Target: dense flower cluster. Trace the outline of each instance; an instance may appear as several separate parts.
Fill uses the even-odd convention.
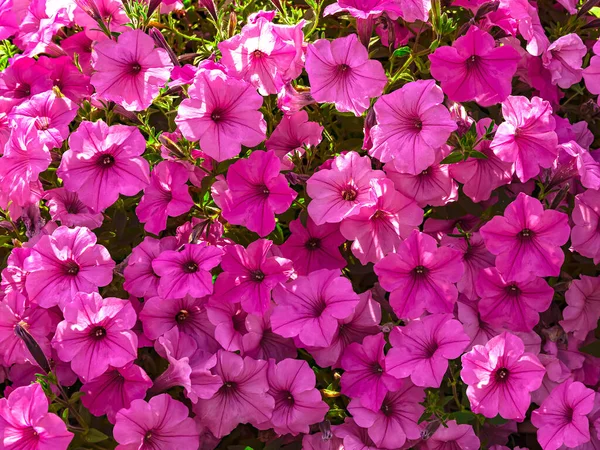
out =
[[[120,450],[279,449],[354,450],[600,449],[600,149],[600,8],[595,0],[259,0],[0,0],[0,450],[116,449]]]

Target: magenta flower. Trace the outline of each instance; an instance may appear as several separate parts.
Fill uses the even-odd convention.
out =
[[[391,0],[338,0],[338,1],[326,7],[324,11],[324,16],[334,14],[342,11],[346,11],[355,18],[364,20],[377,18],[385,12],[392,18],[399,18],[397,17],[403,13],[399,1]]]
[[[95,88],[97,97],[101,99],[113,101],[129,111],[139,111],[147,109],[158,95],[160,88],[164,87],[169,78],[173,65],[166,51],[160,48],[155,48],[154,40],[140,30],[132,30],[121,33],[116,41],[106,39],[94,45],[92,58],[95,71],[90,81]]]
[[[512,331],[523,332],[531,331],[539,321],[539,313],[546,311],[551,305],[555,290],[543,279],[532,275],[519,281],[507,281],[497,269],[493,267],[481,271],[476,282],[476,291],[480,298],[479,309],[483,320],[493,326],[505,328]]]
[[[453,319],[451,314],[434,314],[418,320],[410,321],[406,327],[394,327],[389,337],[393,348],[389,350],[385,360],[385,367],[388,373],[397,378],[406,378],[410,376],[411,380],[415,385],[423,387],[440,387],[444,375],[448,367],[448,360],[458,358],[469,344],[470,339],[464,331],[461,323]]]
[[[539,389],[533,392],[532,393],[532,401],[540,406],[543,402],[558,385],[572,377],[572,372],[563,362],[553,355],[543,354],[537,355],[541,362],[545,367],[546,373]]]
[[[534,354],[525,352],[524,343],[520,338],[512,334],[505,332],[488,341],[485,346],[477,345],[469,352],[462,356],[461,379],[468,385],[467,394],[473,412],[491,418],[499,414],[505,419],[523,420],[531,401],[530,392],[534,391],[540,387],[545,373],[545,368]]]
[[[550,168],[558,153],[557,145],[558,141],[555,131],[555,121],[552,115],[552,108],[550,103],[538,97],[534,97],[530,100],[522,96],[509,96],[502,104],[502,113],[505,121],[499,125],[491,145],[493,152],[503,161],[515,163],[515,171],[521,182],[525,182],[539,174],[540,168]]]
[[[51,235],[43,235],[31,250],[31,255],[26,258],[23,267],[25,271],[29,272],[26,279],[26,288],[29,300],[42,306],[48,308],[58,304],[63,307],[79,292],[97,292],[98,287],[107,285],[111,282],[115,265],[105,247],[96,244],[97,238],[89,229],[77,227],[72,229],[62,226],[56,229]]]
[[[101,41],[109,38],[100,29],[96,19],[99,15],[109,30],[114,33],[121,33],[131,29],[125,26],[130,20],[125,11],[125,9],[121,0],[79,0],[73,14],[75,23],[84,29],[85,35],[90,39],[96,41]],[[94,8],[90,8],[91,4]]]
[[[297,337],[304,346],[324,347],[330,345],[334,336],[337,326],[337,319],[343,319],[347,317],[353,312],[359,301],[359,297],[353,290],[350,281],[346,278],[341,277],[340,271],[323,269],[298,278],[285,285],[277,285],[273,292],[273,296],[276,306],[271,316],[271,322],[273,331],[285,337]]]
[[[292,260],[294,269],[300,275],[306,275],[312,271],[323,269],[343,269],[347,263],[339,250],[340,245],[345,242],[345,238],[341,235],[338,224],[324,224],[317,226],[311,218],[307,217],[305,227],[300,218],[288,223],[291,234],[288,238],[279,248],[284,257]]]
[[[285,176],[280,173],[281,164],[274,152],[253,151],[247,159],[240,159],[229,167],[226,181],[227,189],[219,195],[219,200],[214,199],[223,211],[223,217],[232,224],[242,225],[263,237],[275,229],[275,214],[282,214],[288,209],[298,194],[289,187]]]
[[[366,336],[361,344],[355,342],[347,346],[341,358],[341,365],[344,370],[341,380],[341,392],[349,398],[359,398],[362,406],[375,411],[379,410],[388,391],[397,391],[403,383],[391,375],[385,364],[384,348],[386,344],[383,332],[376,335]]]
[[[302,156],[305,152],[305,146],[310,147],[315,147],[321,142],[323,129],[318,123],[308,121],[308,114],[304,111],[299,111],[290,115],[284,115],[270,137],[266,140],[265,145],[268,151],[272,150],[281,161],[283,169],[293,169],[294,165],[291,159],[294,156]]]
[[[91,63],[92,55],[92,47],[93,41],[88,38],[84,32],[77,32],[61,41],[61,47],[71,59],[74,59],[76,53],[83,73],[88,76],[91,75],[93,71]]]
[[[217,354],[217,364],[212,371],[222,379],[223,385],[211,399],[199,399],[193,408],[201,423],[209,429],[213,435],[219,438],[228,434],[240,423],[251,423],[254,427],[271,420],[275,402],[273,398],[268,392],[270,388],[267,379],[267,361],[257,360],[247,357],[242,359],[239,355],[221,350]]]
[[[63,307],[64,320],[58,324],[52,343],[62,361],[70,361],[73,371],[85,382],[90,381],[106,372],[110,366],[117,368],[122,367],[134,360],[137,356],[137,336],[131,331],[137,320],[136,314],[132,306],[128,301],[116,298],[102,298],[99,294],[78,292],[71,301]]]
[[[336,157],[333,162],[331,169],[323,169],[313,174],[307,182],[306,190],[311,199],[308,208],[308,213],[316,225],[321,225],[325,223],[337,223],[350,216],[359,214],[362,207],[373,206],[377,200],[371,195],[372,189],[371,180],[384,178],[384,172],[377,170],[372,170],[370,157],[365,156],[361,157],[358,153],[352,151]]]
[[[592,389],[586,388],[584,384],[568,379],[553,390],[537,410],[533,411],[531,419],[533,425],[538,428],[537,437],[540,444],[544,450],[558,450],[563,445],[568,448],[573,448],[586,443],[591,439],[589,421],[587,415],[593,410],[595,393]]]
[[[145,152],[146,142],[140,131],[135,127],[120,125],[108,126],[101,119],[94,123],[85,121],[80,124],[78,129],[69,137],[69,149],[63,155],[57,173],[63,180],[65,189],[77,193],[82,202],[96,212],[100,212],[113,204],[121,194],[130,196],[135,195],[150,183],[148,162],[140,156]]]
[[[297,77],[302,69],[302,60],[300,59],[300,70],[291,70],[295,73],[287,74],[291,67],[296,65],[298,57],[302,58],[302,50],[303,38],[302,27],[291,27],[276,25],[265,18],[259,18],[256,22],[245,25],[239,33],[227,40],[220,42],[218,46],[223,56],[220,62],[228,69],[228,73],[251,84],[256,87],[261,95],[277,94],[285,82]],[[296,34],[296,39],[286,39],[285,35]],[[286,29],[287,33],[281,33],[281,29]],[[300,46],[300,55],[298,51],[296,46]],[[292,30],[296,30],[295,34]]]
[[[464,450],[476,450],[480,448],[480,439],[476,436],[472,426],[467,424],[462,424],[458,425],[454,419],[445,423],[444,426],[440,426],[432,436],[420,444],[418,450],[443,450],[447,449]]]
[[[395,190],[393,182],[389,179],[376,179],[371,182],[372,188],[371,194],[375,201],[375,205],[361,208],[359,214],[351,216],[343,220],[340,226],[340,231],[345,238],[354,241],[351,248],[354,255],[364,266],[369,262],[377,263],[388,253],[395,253],[404,238],[409,236],[411,231],[420,225],[423,219],[423,211],[414,201]]]
[[[28,100],[15,107],[9,115],[9,119],[17,123],[19,127],[23,127],[27,128],[32,127],[37,131],[41,141],[48,149],[59,148],[63,142],[69,135],[69,125],[77,114],[78,106],[66,97],[59,97],[52,91],[46,91],[46,92],[34,95]]]
[[[252,85],[242,80],[237,80],[218,70],[201,70],[196,74],[194,82],[187,92],[190,98],[183,100],[178,109],[178,114],[175,120],[179,129],[186,138],[193,141],[200,141],[201,150],[217,161],[223,161],[237,156],[240,152],[242,146],[253,147],[259,144],[265,139],[266,123],[260,110],[263,100]]]
[[[380,285],[390,293],[390,303],[399,318],[417,318],[426,310],[432,313],[446,313],[451,312],[458,295],[455,283],[461,279],[464,271],[460,252],[450,247],[438,247],[434,238],[415,229],[411,234],[399,247],[396,253],[390,253],[375,265],[374,269],[379,278]]]
[[[564,259],[564,254],[560,247],[569,240],[570,228],[568,222],[568,216],[564,213],[553,210],[544,210],[540,201],[521,192],[513,202],[505,209],[504,216],[497,216],[483,226],[480,231],[486,246],[491,253],[497,255],[496,266],[506,280],[522,280],[527,278],[532,274],[539,277],[558,276]]]
[[[322,400],[320,391],[315,388],[316,382],[315,374],[306,361],[291,359],[286,359],[278,363],[269,360],[268,371],[269,394],[275,399],[275,405],[271,420],[258,428],[273,428],[277,434],[289,434],[309,433],[309,426],[322,421],[330,407]]]
[[[197,450],[199,446],[199,433],[195,421],[189,417],[189,409],[183,404],[175,400],[166,393],[152,398],[147,402],[141,399],[133,400],[129,409],[122,409],[117,413],[114,431],[114,438],[120,445],[116,446],[118,450],[126,450],[134,448],[160,450],[171,450],[176,448],[182,450]]]
[[[348,410],[352,415],[356,423],[360,426],[368,429],[368,434],[378,448],[396,449],[400,448],[409,440],[420,438],[420,429],[418,421],[425,408],[419,404],[425,399],[424,389],[414,386],[409,380],[404,380],[401,387],[394,392],[388,392],[383,401],[381,408],[375,412],[363,406],[360,399],[353,399],[348,406]]]
[[[80,391],[85,394],[82,398],[83,405],[95,416],[102,416],[106,414],[110,422],[114,424],[116,419],[116,415],[119,410],[130,407],[132,401],[144,398],[148,389],[152,386],[152,381],[142,368],[134,364],[129,364],[121,368],[110,368],[103,374],[83,384]]]
[[[509,46],[496,47],[494,38],[488,33],[475,26],[471,26],[465,35],[460,37],[451,46],[444,46],[437,48],[435,52],[429,56],[431,63],[431,73],[434,78],[441,82],[441,87],[450,100],[458,102],[476,101],[480,106],[489,106],[503,101],[510,95],[512,87],[512,79],[517,70],[517,64],[521,58],[518,52]]]
[[[251,357],[255,359],[261,359],[265,360],[274,359],[277,363],[287,358],[295,358],[297,355],[297,349],[293,340],[289,338],[285,338],[273,332],[271,328],[270,318],[274,305],[272,304],[269,310],[260,316],[251,314],[247,315],[245,319],[245,328],[247,333],[242,336],[242,355]]]
[[[347,417],[343,424],[337,426],[332,430],[334,435],[338,438],[343,439],[344,450],[378,450],[378,448],[369,436],[368,429],[358,426],[353,418]]]
[[[14,43],[23,51],[25,56],[35,56],[41,53],[45,53],[52,54],[60,51],[56,45],[51,40],[62,27],[70,23],[66,8],[48,8],[45,0],[33,0],[30,2],[18,2],[22,5],[28,5],[25,14],[19,24],[19,31],[14,39]]]
[[[292,264],[290,260],[274,255],[272,249],[273,241],[260,239],[249,244],[247,249],[240,245],[225,246],[221,267],[224,271],[218,277],[215,283],[214,294],[215,299],[232,303],[241,303],[242,308],[247,312],[253,314],[264,314],[271,304],[271,292],[275,286],[286,281],[291,275],[293,271]]]
[[[350,35],[332,40],[320,39],[308,45],[306,60],[306,69],[311,87],[311,94],[315,101],[322,103],[334,103],[336,108],[342,112],[352,112],[358,117],[370,106],[370,99],[381,95],[388,80],[382,65],[379,61],[369,59],[368,51],[359,41],[357,35],[351,33]]]
[[[588,333],[596,328],[598,320],[600,320],[600,277],[592,277],[584,275],[580,275],[580,279],[576,279],[572,281],[565,295],[567,306],[563,311],[563,319],[559,323],[566,332],[572,332],[577,339],[585,340]]]
[[[552,183],[559,183],[570,178],[578,178],[584,187],[595,190],[600,189],[600,165],[589,152],[574,141],[570,141],[559,145],[559,155],[553,168],[553,174]]]
[[[99,227],[103,224],[104,217],[102,213],[95,213],[80,200],[76,192],[71,192],[62,187],[46,191],[44,196],[51,218],[68,227],[72,227],[79,226],[94,229]]]
[[[57,58],[50,58],[43,56],[39,58],[39,63],[51,73],[49,75],[55,87],[63,95],[78,105],[84,99],[88,99],[93,92],[93,89],[90,83],[90,77],[81,73],[69,56],[61,56]]]
[[[575,197],[575,204],[572,215],[574,226],[571,233],[571,241],[572,249],[576,251],[582,255],[593,259],[595,264],[600,264],[600,191],[589,189]]]
[[[160,278],[158,289],[158,295],[163,298],[182,298],[189,294],[193,297],[203,297],[213,292],[212,277],[210,271],[220,263],[223,251],[204,242],[197,244],[185,244],[182,250],[168,250],[164,251],[152,261],[152,269]]]
[[[162,161],[154,167],[150,179],[150,184],[144,189],[144,193],[136,210],[139,221],[145,224],[144,229],[148,232],[156,234],[165,229],[168,217],[175,217],[186,213],[195,205],[188,191],[187,181],[189,177],[187,169],[181,164],[168,161]]]
[[[551,73],[551,82],[564,89],[569,89],[572,85],[580,82],[582,78],[582,69],[583,59],[587,53],[587,48],[579,36],[575,32],[562,36],[555,41],[551,43],[542,56],[543,65]]]
[[[0,398],[0,445],[7,450],[66,450],[74,435],[68,431],[64,422],[55,414],[48,412],[49,402],[40,384],[36,383],[16,388],[5,398]]]
[[[222,348],[231,352],[235,352],[242,349],[242,338],[247,333],[245,321],[248,314],[242,310],[239,303],[235,304],[216,301],[211,296],[206,307],[209,320],[215,327],[214,334],[215,338]]]
[[[415,82],[407,83],[401,88],[381,97],[375,104],[374,109],[377,120],[376,125],[370,130],[373,146],[368,153],[383,162],[393,162],[399,172],[417,175],[435,162],[440,147],[444,145],[453,131],[457,129],[456,123],[452,120],[448,109],[443,105],[444,95],[441,88],[436,85],[434,80],[420,80]]]
[[[0,98],[9,102],[13,105],[17,105],[27,100],[33,95],[47,91],[52,88],[52,82],[47,71],[40,62],[28,57],[16,57],[7,68],[0,73]]]

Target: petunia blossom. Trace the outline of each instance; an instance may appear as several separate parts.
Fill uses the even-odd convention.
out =
[[[293,270],[291,261],[273,254],[272,241],[261,239],[250,243],[246,249],[240,245],[233,245],[225,247],[221,267],[223,271],[218,277],[215,283],[214,297],[220,301],[226,301],[232,303],[241,303],[242,308],[247,312],[253,314],[264,314],[271,304],[271,292],[275,286],[286,281],[291,275]]]
[[[189,97],[180,104],[175,121],[179,129],[186,138],[193,141],[199,141],[201,150],[219,162],[235,157],[239,154],[242,146],[253,147],[259,144],[265,139],[266,123],[262,114],[259,110],[264,100],[250,83],[227,76],[221,70],[200,70],[196,75],[193,83],[188,90]]]
[[[95,213],[80,200],[76,192],[71,192],[62,187],[46,191],[44,198],[48,207],[50,215],[52,219],[59,222],[63,225],[70,227],[79,226],[94,229],[99,227],[103,224],[104,217],[102,213]]]
[[[390,293],[390,304],[399,318],[417,318],[426,310],[432,313],[446,313],[451,312],[456,301],[458,294],[455,284],[462,277],[464,269],[461,259],[461,252],[446,246],[438,248],[434,238],[415,229],[411,234],[399,247],[396,253],[391,253],[375,264],[374,271],[378,275],[381,286]]]
[[[516,72],[520,57],[519,53],[510,46],[496,47],[494,38],[488,33],[475,26],[471,26],[465,35],[460,37],[450,46],[439,47],[428,57],[431,61],[431,73],[434,78],[441,82],[441,87],[450,100],[458,102],[476,101],[480,106],[489,106],[503,101],[510,95],[512,86],[512,79]]]
[[[0,74],[0,98],[8,102],[13,106],[17,105],[25,101],[34,95],[50,90],[52,87],[52,81],[49,76],[48,70],[42,66],[40,62],[28,57],[16,57],[12,61]]]
[[[76,131],[72,133],[69,139],[69,149],[63,155],[57,173],[63,180],[64,186],[68,191],[77,192],[80,200],[95,212],[100,212],[116,202],[120,194],[132,196],[136,194],[150,183],[148,162],[142,156],[146,147],[146,142],[140,131],[135,127],[120,125],[109,126],[101,120],[93,123],[85,121],[81,123]]]
[[[467,394],[473,412],[489,418],[495,417],[499,414],[505,419],[523,420],[531,402],[530,392],[534,391],[540,387],[545,373],[545,369],[536,356],[531,353],[526,353],[523,342],[518,336],[505,332],[488,341],[485,346],[477,345],[469,352],[462,356],[462,364],[461,377],[464,383],[468,385]]]
[[[356,33],[332,40],[320,39],[308,45],[306,60],[306,69],[311,87],[311,94],[315,101],[322,103],[334,103],[337,110],[344,112],[352,112],[359,117],[369,107],[370,99],[381,95],[388,80],[382,65],[379,61],[369,59],[369,54],[364,45],[360,43]]]
[[[587,48],[579,36],[575,33],[571,33],[560,37],[550,44],[542,56],[543,65],[551,73],[551,82],[564,89],[569,89],[572,85],[580,82],[582,78],[582,69],[583,59],[587,53]]]
[[[415,385],[423,387],[440,387],[444,375],[448,367],[448,360],[458,358],[463,352],[470,341],[460,322],[452,318],[451,314],[434,314],[410,322],[404,327],[394,327],[389,337],[392,347],[386,356],[385,363],[385,370],[391,375],[400,379],[409,377]]]
[[[97,293],[88,294],[79,292],[64,306],[63,311],[65,319],[58,324],[52,343],[62,361],[70,361],[73,370],[85,383],[101,375],[108,370],[109,366],[120,368],[133,361],[137,356],[137,336],[131,330],[137,319],[135,311],[128,301],[116,298],[103,298]]]
[[[574,225],[571,234],[571,241],[572,249],[583,256],[593,259],[596,265],[600,262],[600,191],[589,189],[584,192],[575,196],[575,205],[572,214],[572,218]]]
[[[560,247],[569,240],[570,228],[568,222],[568,216],[564,213],[553,210],[544,210],[543,206],[540,201],[521,192],[513,202],[507,206],[504,212],[504,216],[496,216],[481,228],[480,232],[489,251],[497,256],[495,265],[507,281],[528,279],[530,273],[539,277],[558,276],[564,259],[564,254]]]
[[[563,318],[560,322],[561,327],[567,332],[573,332],[573,335],[578,339],[584,340],[590,331],[594,330],[600,317],[600,277],[593,277],[581,274],[579,279],[572,280],[569,287],[565,295],[567,306],[563,311]]]
[[[392,161],[399,172],[417,175],[429,166],[434,163],[439,148],[445,144],[452,132],[457,129],[456,123],[452,120],[448,109],[442,104],[444,97],[442,89],[436,85],[434,80],[419,80],[407,84],[389,94],[384,95],[375,103],[374,110],[376,114],[376,124],[370,131],[373,147],[369,150],[369,154],[385,163]]]
[[[373,206],[377,200],[371,195],[372,189],[371,180],[385,178],[383,171],[371,169],[371,159],[352,151],[336,157],[333,161],[331,169],[323,169],[313,174],[307,182],[306,191],[312,199],[308,206],[308,213],[316,225],[321,225],[325,223],[337,223],[350,216],[359,214],[362,207]]]
[[[550,103],[538,97],[534,97],[530,100],[522,96],[509,96],[502,104],[502,114],[505,121],[499,125],[490,147],[495,154],[503,161],[515,163],[515,171],[521,182],[525,182],[539,174],[540,168],[550,168],[558,153],[557,145],[558,139],[555,130],[556,125]]]
[[[121,33],[130,29],[124,25],[130,22],[123,4],[121,0],[85,0],[76,2],[77,6],[73,13],[74,22],[84,29],[85,34],[90,40],[99,41],[109,39],[100,28],[97,21],[98,17],[102,20],[109,31],[115,33]]]
[[[173,65],[166,51],[160,48],[155,48],[154,40],[141,30],[129,30],[120,34],[116,41],[108,39],[98,42],[94,45],[92,58],[95,71],[90,80],[96,91],[96,96],[100,99],[113,101],[129,111],[139,111],[147,109],[158,95],[160,90],[168,81]]]
[[[285,338],[273,332],[271,327],[270,318],[274,305],[262,315],[248,314],[245,318],[245,328],[247,333],[242,336],[242,355],[251,357],[255,359],[261,359],[266,360],[273,359],[277,362],[281,361],[287,358],[295,358],[297,355],[297,349],[293,339],[289,338]]]
[[[277,305],[271,316],[271,322],[273,331],[285,337],[297,337],[303,345],[308,346],[324,347],[330,345],[334,336],[337,326],[337,320],[346,318],[352,313],[359,301],[359,297],[353,290],[350,281],[346,278],[342,277],[340,271],[323,269],[298,278],[284,285],[279,285],[274,289],[273,296],[274,300]]]

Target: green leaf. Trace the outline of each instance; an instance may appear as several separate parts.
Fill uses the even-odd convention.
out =
[[[395,50],[394,49],[393,56],[396,57],[402,57],[407,55],[411,53],[411,48],[408,46],[402,46],[404,47],[400,47]]]
[[[450,164],[459,162],[463,160],[463,154],[460,152],[453,152],[441,161],[440,164]]]
[[[488,159],[488,157],[483,153],[475,150],[471,150],[469,153],[469,156],[478,159]]]
[[[464,424],[473,423],[477,419],[475,414],[473,412],[467,411],[459,411],[452,414],[451,415],[456,421],[459,424]]]
[[[88,431],[85,435],[85,440],[90,443],[95,443],[103,441],[109,438],[108,437],[108,436],[96,429],[92,428],[88,430]]]
[[[580,351],[587,354],[597,357],[600,357],[600,340],[597,340],[592,343],[581,348]]]

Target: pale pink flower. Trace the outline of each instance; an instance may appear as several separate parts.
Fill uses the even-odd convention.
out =
[[[563,311],[563,319],[559,323],[566,332],[573,332],[574,336],[579,339],[584,340],[589,332],[595,329],[600,318],[600,277],[592,277],[585,275],[580,275],[580,278],[572,281],[565,295],[567,306]]]
[[[567,214],[553,210],[545,210],[540,201],[521,192],[513,202],[505,209],[504,216],[496,216],[481,228],[480,232],[489,251],[497,256],[495,264],[506,280],[522,280],[528,278],[530,273],[539,277],[558,276],[564,259],[564,254],[560,246],[566,243],[569,238],[570,230]]]
[[[69,192],[64,187],[48,190],[44,196],[52,219],[59,222],[63,225],[70,227],[79,226],[86,227],[90,229],[98,228],[102,225],[104,218],[103,213],[95,213],[80,200],[76,192]]]
[[[443,146],[457,126],[452,119],[448,110],[442,103],[445,98],[441,88],[436,85],[434,80],[420,80],[406,84],[401,88],[381,97],[375,104],[374,108],[377,120],[376,124],[370,131],[373,147],[369,150],[369,154],[383,162],[393,162],[399,172],[417,175],[435,162],[436,156],[440,153],[439,148]]]
[[[441,82],[441,87],[450,100],[460,102],[475,101],[482,106],[489,106],[505,100],[511,92],[512,79],[516,72],[520,56],[518,52],[509,46],[496,47],[494,38],[488,33],[475,26],[471,26],[465,35],[460,37],[451,46],[444,46],[437,48],[435,52],[429,56],[431,63],[431,73],[434,78]]]
[[[587,149],[582,147],[574,141],[569,141],[558,145],[559,155],[552,169],[552,174],[551,183],[555,184],[559,184],[572,178],[578,178],[583,187],[594,190],[600,189],[600,163],[597,162]]]
[[[543,66],[550,71],[552,83],[564,89],[569,89],[572,85],[580,82],[582,78],[582,69],[583,59],[587,53],[587,48],[579,36],[575,32],[562,36],[555,41],[551,43],[542,56]]]
[[[357,425],[353,418],[347,417],[343,424],[334,427],[332,431],[335,436],[343,440],[344,450],[379,450],[371,438],[369,437],[368,430]]]
[[[154,40],[141,30],[129,30],[119,35],[117,41],[105,40],[96,43],[93,48],[93,64],[95,71],[90,80],[96,91],[96,96],[100,99],[113,101],[129,111],[139,111],[147,109],[158,95],[160,88],[164,87],[169,78],[173,65],[166,51],[160,48],[155,48]]]
[[[597,265],[600,261],[600,191],[589,189],[584,192],[575,196],[575,204],[572,215],[574,226],[571,233],[571,241],[572,249],[584,256],[593,259]]]
[[[29,4],[26,12],[19,24],[19,31],[14,39],[14,43],[22,50],[26,56],[35,56],[41,53],[52,53],[57,51],[57,46],[52,41],[57,32],[64,26],[69,25],[70,21],[66,9],[62,8],[55,11],[47,11],[46,4],[48,0],[32,0]]]
[[[558,139],[555,130],[555,121],[552,115],[552,109],[549,102],[543,100],[538,97],[534,97],[530,100],[522,96],[509,96],[502,104],[502,113],[505,121],[499,125],[493,140],[490,146],[494,153],[503,161],[515,163],[515,171],[521,182],[525,182],[539,174],[540,168],[550,168],[558,153],[557,148]]]
[[[371,169],[371,159],[366,156],[362,157],[354,151],[335,157],[331,169],[323,169],[313,174],[307,182],[306,191],[312,199],[308,206],[308,213],[316,225],[341,222],[345,218],[359,214],[362,207],[373,206],[377,200],[371,195],[372,189],[371,180],[385,178],[383,171]]]
[[[402,12],[401,16],[405,21],[409,22],[413,22],[420,21],[427,22],[429,17],[429,12],[431,8],[431,0],[399,0],[400,8]]]
[[[259,110],[264,100],[250,83],[227,76],[220,70],[201,70],[196,75],[193,83],[188,90],[189,97],[180,104],[175,122],[182,133],[188,140],[199,141],[201,150],[219,162],[235,157],[239,154],[242,146],[253,147],[259,144],[265,139],[266,123],[262,114]]]
[[[315,101],[322,103],[334,103],[336,108],[342,112],[352,112],[359,117],[369,107],[370,99],[381,95],[388,80],[382,65],[379,61],[369,59],[368,51],[359,41],[357,35],[351,33],[350,35],[332,40],[320,39],[308,45],[306,60],[306,69],[311,87],[311,94]]]
[[[118,198],[120,194],[132,196],[147,186],[150,182],[148,161],[141,157],[146,147],[146,142],[140,131],[135,127],[120,125],[109,126],[101,120],[93,123],[85,121],[80,124],[78,129],[69,137],[69,149],[63,155],[57,173],[63,180],[64,186],[68,191],[77,192],[80,200],[95,212],[100,212],[113,204]]]
[[[572,376],[571,370],[561,361],[555,355],[539,354],[538,357],[541,363],[545,366],[546,372],[540,388],[533,392],[532,393],[532,401],[540,406],[543,402],[557,386]]]
[[[379,278],[381,285],[386,291],[390,292],[390,304],[399,318],[417,318],[426,310],[432,313],[447,313],[452,311],[458,295],[455,283],[461,279],[464,271],[460,252],[447,246],[438,248],[435,239],[428,235],[415,230],[411,234],[399,247],[396,253],[390,253],[375,265],[374,269]]]

